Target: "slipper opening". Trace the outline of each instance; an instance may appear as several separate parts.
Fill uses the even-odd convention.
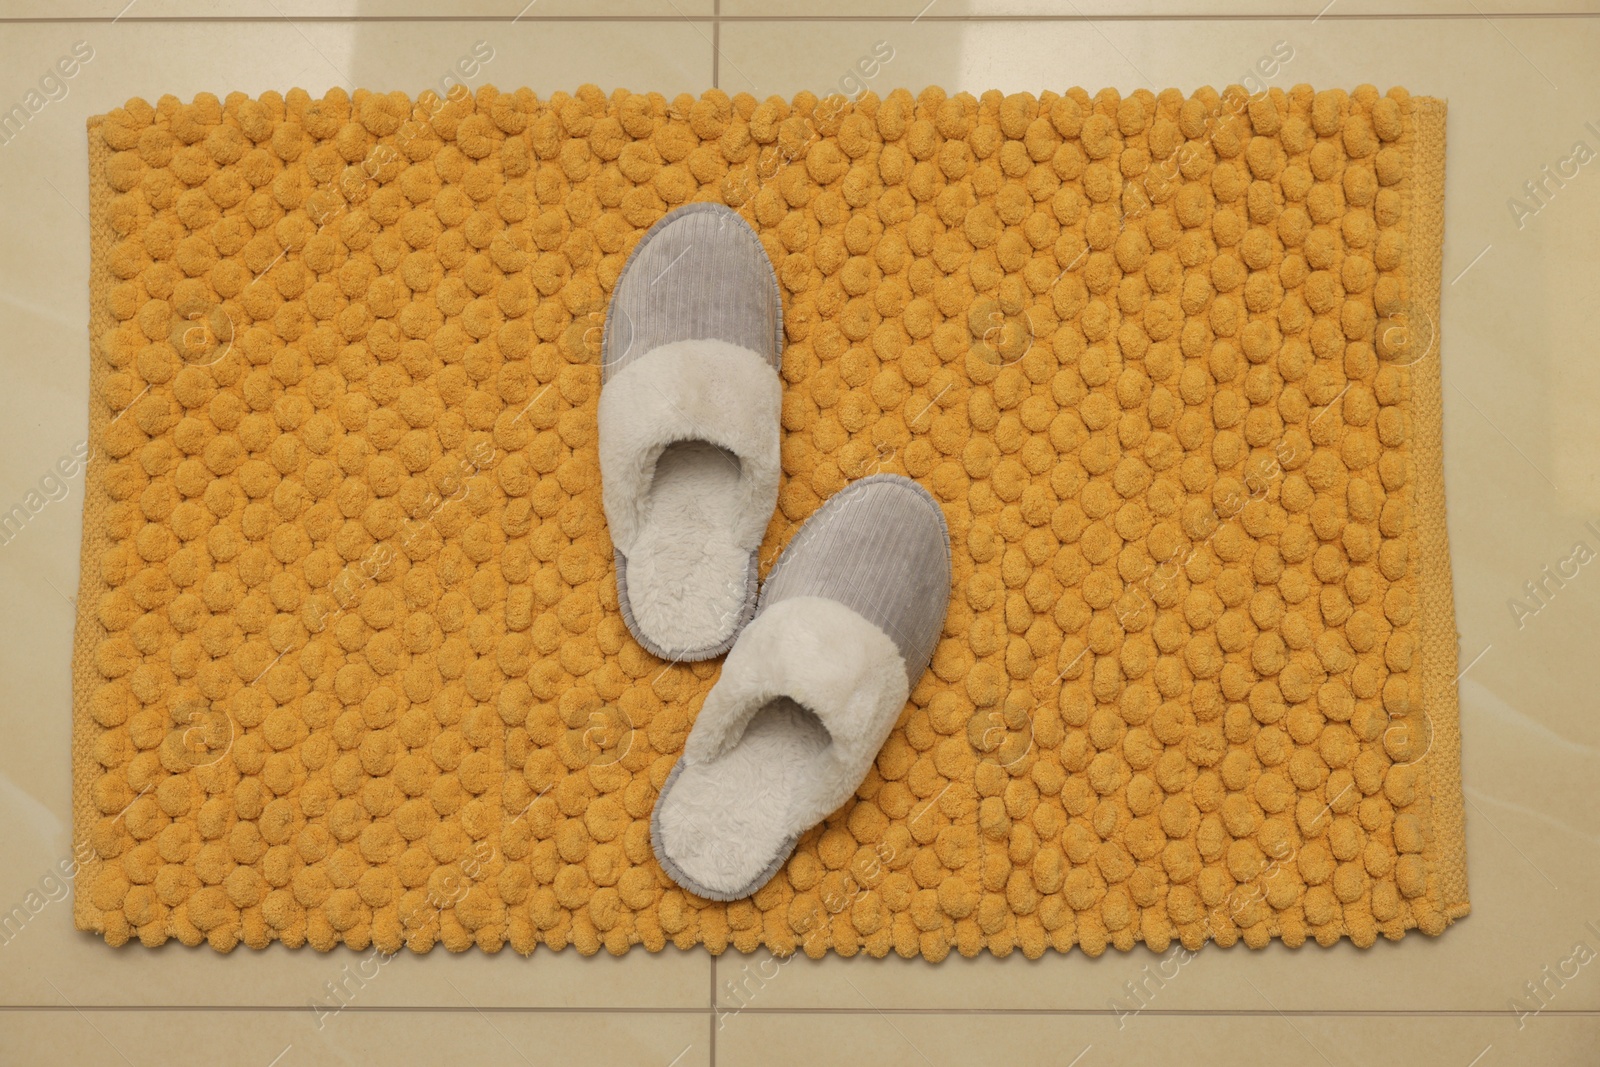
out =
[[[738,742],[708,763],[683,763],[661,801],[658,816],[659,851],[674,877],[693,891],[717,899],[737,899],[759,889],[788,855],[795,840],[796,812],[807,808],[818,774],[827,766],[832,739],[816,713],[788,697],[767,701],[749,720]]]
[[[709,442],[685,440],[667,445],[657,459],[645,503],[645,520],[628,557],[628,589],[632,615],[646,632],[669,636],[672,649],[716,648],[730,636],[748,605],[749,551],[737,542],[735,533],[742,497],[743,464],[736,454]]]

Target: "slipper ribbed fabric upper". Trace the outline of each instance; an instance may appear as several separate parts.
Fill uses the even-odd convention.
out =
[[[775,369],[780,366],[783,337],[781,299],[774,270],[757,235],[735,210],[715,203],[692,203],[675,210],[650,228],[631,253],[620,276],[607,315],[602,348],[602,381],[608,380],[633,361],[664,344],[685,340],[715,339],[744,347],[764,357]]]
[[[774,603],[794,597],[818,596],[844,604],[893,638],[905,661],[909,684],[914,687],[930,661],[944,624],[951,588],[949,531],[941,509],[924,487],[900,475],[880,474],[860,479],[833,496],[803,524],[770,573],[762,589],[758,613]]]

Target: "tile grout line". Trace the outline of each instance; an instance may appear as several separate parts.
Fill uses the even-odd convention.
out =
[[[363,16],[297,15],[293,20],[300,23],[509,23],[513,21],[556,23],[599,23],[728,22],[743,23],[793,22],[846,23],[858,22],[1027,23],[1090,23],[1113,22],[1142,23],[1220,22],[1314,22],[1417,21],[1548,20],[1600,20],[1600,11],[1544,12],[1436,13],[1432,12],[1310,15],[1301,13],[1126,14],[1068,15],[1036,14],[956,14],[912,16],[891,14],[823,15],[789,14],[761,15],[560,15],[524,16],[519,19],[501,15],[367,15]],[[81,17],[14,16],[0,18],[0,25],[21,24],[57,25],[74,24],[136,24],[277,23],[283,16],[147,16],[116,19],[101,16]]]
[[[716,1067],[717,1055],[717,1036],[718,1022],[716,1009],[717,999],[717,954],[709,954],[710,962],[709,974],[710,984],[707,1012],[708,1026],[708,1067]],[[721,16],[721,0],[713,0],[711,34],[711,88],[720,89],[720,68],[721,48],[720,44]]]
[[[461,1006],[433,1004],[379,1006],[359,1006],[347,1004],[337,1009],[338,1013],[366,1014],[420,1013],[443,1014],[485,1014],[604,1015],[608,1014],[687,1015],[704,1014],[704,1007],[670,1007],[624,1006],[613,1007],[538,1005],[514,1006]],[[80,1005],[75,1009],[66,1005],[34,1004],[0,1005],[0,1014],[81,1010],[92,1012],[121,1013],[163,1013],[182,1012],[205,1013],[304,1013],[306,1005],[206,1005],[160,1004],[138,1005],[94,1004]],[[1543,1014],[1555,1014],[1553,1008]]]
[[[1139,1014],[1177,1018],[1202,1017],[1271,1017],[1381,1019],[1394,1018],[1517,1018],[1518,1012],[1506,1009],[1399,1009],[1377,1010],[1341,1009],[1145,1009]],[[738,1009],[742,1015],[926,1015],[1008,1017],[1060,1016],[1067,1017],[1116,1017],[1126,1009],[1066,1008],[926,1008],[778,1007],[762,1008],[750,1006]],[[593,1014],[686,1015],[708,1013],[705,1007],[646,1007],[482,1006],[424,1005],[360,1006],[351,1004],[339,1009],[341,1013],[381,1015],[397,1013],[530,1015]],[[100,1005],[24,1004],[0,1006],[0,1014],[32,1012],[174,1013],[303,1013],[305,1005]],[[1580,1009],[1546,1008],[1540,1015],[1576,1019],[1600,1017],[1600,1008]],[[715,1008],[710,1012],[714,1026]]]

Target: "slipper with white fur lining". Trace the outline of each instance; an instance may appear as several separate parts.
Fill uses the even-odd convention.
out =
[[[873,475],[837,493],[803,524],[763,585],[757,614],[739,635],[689,733],[684,752],[664,783],[652,815],[651,836],[656,857],[673,881],[701,897],[727,901],[750,896],[769,881],[791,854],[801,836],[850,799],[865,777],[933,654],[949,607],[951,568],[948,529],[939,505],[919,484],[897,475]]]
[[[630,255],[618,278],[604,330],[598,432],[603,504],[615,553],[619,600],[625,624],[643,648],[662,659],[693,662],[724,654],[756,610],[757,552],[776,505],[779,477],[782,316],[777,278],[758,236],[736,212],[720,204],[694,203],[674,210],[651,227]]]

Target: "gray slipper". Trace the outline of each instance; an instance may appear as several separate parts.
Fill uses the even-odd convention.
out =
[[[876,475],[857,481],[828,500],[800,529],[771,572],[761,592],[758,613],[739,636],[689,732],[683,755],[665,781],[652,815],[651,836],[656,857],[673,881],[697,895],[717,900],[737,900],[758,891],[788,859],[801,835],[849,800],[861,784],[935,650],[944,623],[952,585],[948,529],[938,504],[919,484],[897,475]]]
[[[725,653],[756,610],[758,548],[776,506],[780,469],[779,455],[781,300],[775,273],[756,234],[736,212],[720,204],[698,203],[678,208],[656,223],[632,251],[617,281],[603,335],[598,437],[603,503],[615,552],[619,599],[625,623],[644,649],[663,659],[695,662]]]

